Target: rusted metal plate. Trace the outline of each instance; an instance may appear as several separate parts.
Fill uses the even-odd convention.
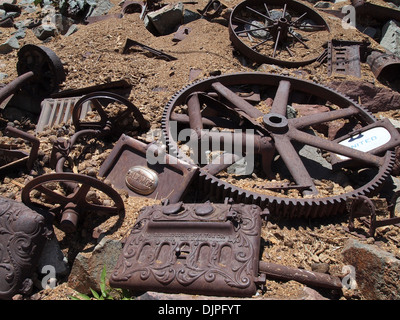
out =
[[[46,240],[52,233],[47,227],[47,223],[44,217],[21,203],[10,199],[0,198],[0,246],[1,250],[0,261],[0,299],[10,299],[17,294],[27,294],[31,293],[33,286],[32,276]]]
[[[180,202],[175,204],[163,206],[156,205],[143,208],[136,223],[127,239],[114,271],[110,278],[110,285],[114,287],[125,288],[135,291],[145,291],[149,290],[165,292],[214,295],[221,296],[252,296],[256,291],[257,285],[264,281],[258,276],[261,224],[262,210],[256,205],[234,204],[214,204],[210,203],[196,204],[184,204]]]
[[[361,78],[360,51],[360,47],[363,43],[333,40],[328,42],[328,75],[336,74],[349,75]]]
[[[123,134],[118,141],[110,154],[99,170],[99,176],[107,178],[113,185],[117,189],[127,190],[130,196],[141,196],[158,199],[168,199],[170,203],[178,202],[184,194],[188,186],[196,174],[198,169],[197,167],[186,163],[170,155],[166,154],[160,161],[156,161],[157,154],[161,154],[162,150],[153,145],[148,145],[133,138]],[[148,155],[154,155],[151,161],[148,161]]]
[[[36,128],[36,132],[42,132],[45,127],[51,128],[58,125],[63,123],[66,124],[72,122],[72,112],[73,108],[76,103],[82,97],[68,97],[64,98],[54,99],[51,98],[43,100],[41,104],[42,109],[40,115]],[[84,119],[88,111],[90,111],[91,107],[88,101],[82,108],[80,116],[80,119]]]

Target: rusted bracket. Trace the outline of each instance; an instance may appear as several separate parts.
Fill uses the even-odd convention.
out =
[[[374,238],[377,228],[385,226],[390,225],[400,224],[400,217],[396,217],[395,213],[395,209],[397,200],[400,196],[400,191],[397,191],[393,196],[388,207],[389,214],[389,218],[385,218],[377,220],[376,207],[373,200],[365,196],[359,196],[355,198],[349,198],[346,204],[348,208],[349,214],[349,223],[348,227],[349,231],[355,231],[354,220],[357,218],[369,217],[369,220],[364,219],[362,220],[369,228],[369,236]]]
[[[209,20],[211,20],[221,15],[221,12],[227,7],[218,0],[209,0],[209,1],[206,5],[202,10],[197,10],[203,17]]]
[[[0,167],[0,172],[14,167],[18,167],[25,164],[29,172],[33,167],[34,161],[37,159],[40,143],[39,139],[30,134],[16,128],[10,126],[6,126],[5,133],[11,136],[24,139],[32,144],[32,146],[29,154],[23,151],[17,150],[12,150],[6,147],[6,145],[2,145],[0,149],[0,158],[4,164]]]
[[[127,54],[128,53],[128,49],[132,47],[138,47],[151,53],[158,57],[166,60],[169,61],[177,60],[177,58],[165,53],[161,51],[150,47],[136,41],[135,40],[127,39],[124,48],[122,52],[123,54]]]
[[[366,42],[345,41],[339,40],[329,40],[327,49],[328,67],[328,76],[335,74],[340,74],[354,76],[360,78],[361,76],[361,67],[360,63],[362,59],[361,56],[361,52],[365,53],[365,48],[370,44]]]

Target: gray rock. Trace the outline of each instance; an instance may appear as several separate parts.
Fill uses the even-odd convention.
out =
[[[92,252],[80,252],[76,257],[70,274],[68,278],[68,285],[76,291],[86,294],[90,294],[90,288],[99,292],[100,290],[100,280],[103,269],[105,266],[107,274],[106,278],[108,280],[115,267],[117,261],[122,250],[122,245],[121,241],[114,240],[104,237],[94,249]]]
[[[26,34],[25,28],[21,28],[19,29],[13,33],[11,34],[17,39],[21,39],[25,38]]]
[[[158,10],[148,13],[146,17],[148,21],[147,27],[149,31],[153,31],[150,29],[153,28],[157,31],[159,35],[165,35],[174,32],[177,27],[183,22],[183,3],[178,3],[176,4],[169,4]]]
[[[91,17],[97,16],[106,15],[113,6],[113,4],[108,0],[87,0],[87,5],[88,3],[90,7],[88,13],[86,17],[93,16]]]
[[[383,47],[387,50],[395,54],[396,55],[400,56],[400,28],[399,23],[394,20],[391,20],[386,23],[382,29],[382,33],[383,35],[380,44]]]
[[[76,24],[72,24],[68,30],[64,35],[65,36],[69,36],[77,31],[78,31],[78,26]]]
[[[320,1],[318,2],[313,6],[316,8],[328,8],[332,5],[331,4],[330,2]]]
[[[355,269],[355,278],[358,289],[364,298],[368,300],[400,300],[400,260],[390,253],[385,251],[374,245],[365,244],[353,239],[349,239],[346,243],[342,252],[343,256],[343,260],[346,265],[352,265]]]
[[[50,25],[41,25],[37,27],[32,29],[33,32],[36,37],[40,40],[45,40],[56,35],[57,31],[57,27],[56,29],[55,25],[52,25],[48,24]]]
[[[0,45],[0,54],[6,54],[14,50],[16,50],[20,48],[20,45],[17,38],[13,36],[14,37],[11,37],[5,42],[1,44]]]

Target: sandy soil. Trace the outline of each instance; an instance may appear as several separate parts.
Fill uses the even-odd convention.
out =
[[[184,41],[172,42],[173,34],[157,37],[148,32],[137,14],[129,14],[120,19],[111,19],[87,25],[78,25],[78,31],[67,37],[59,35],[45,44],[38,40],[29,29],[25,38],[19,41],[21,46],[29,43],[46,46],[54,51],[62,60],[67,76],[61,90],[76,89],[125,79],[133,85],[129,99],[143,114],[153,129],[161,128],[161,117],[165,105],[176,92],[190,83],[189,70],[200,70],[197,80],[217,73],[223,74],[255,70],[252,64],[238,57],[229,39],[227,21],[221,17],[210,22],[204,19],[193,21],[188,25],[192,30]],[[290,221],[269,221],[262,227],[263,260],[306,269],[327,268],[332,275],[341,275],[343,266],[341,254],[345,241],[351,237],[361,241],[375,244],[400,258],[400,234],[398,226],[388,226],[378,230],[376,239],[349,233],[346,229],[348,222],[347,216],[324,219]],[[30,175],[23,171],[2,176],[0,190],[2,196],[19,200],[21,190],[26,182],[40,174],[52,172],[48,163],[53,143],[57,137],[70,137],[74,131],[67,124],[61,131],[56,127],[40,134],[40,155]],[[92,248],[97,241],[93,230],[104,231],[113,226],[117,218],[91,217],[84,220],[80,231],[68,236],[56,228],[57,237],[66,255],[73,257],[81,250]],[[267,280],[266,291],[258,294],[258,298],[298,299],[304,295],[303,285],[293,281],[285,283]],[[329,80],[325,64],[314,63],[297,69],[276,68],[270,65],[264,65],[262,71],[291,75],[295,75],[302,69],[304,79],[326,84]],[[125,219],[119,229],[114,231],[110,237],[123,240],[133,225],[140,208],[155,201],[139,198],[129,197],[123,194],[126,211]],[[112,148],[112,144],[100,143],[94,139],[87,142],[95,144],[89,156],[85,156],[81,163],[76,163],[76,172],[87,173],[89,169],[96,170]],[[339,18],[320,12],[331,28],[330,38],[346,40],[369,40],[372,47],[379,48],[378,44],[355,29],[343,29]],[[127,39],[132,39],[175,56],[177,60],[167,61],[150,57],[142,52],[132,52],[125,55],[121,53]],[[0,71],[9,74],[3,82],[7,83],[16,78],[17,50],[0,57]],[[39,292],[40,299],[67,299],[72,292],[65,283],[54,290]],[[321,292],[327,297],[337,299],[363,299],[359,292],[344,290],[340,296],[333,296],[328,292]],[[185,4],[185,8],[194,11],[205,8],[207,0],[200,0],[195,4]],[[368,65],[362,64],[362,79],[373,81],[374,77]],[[13,29],[1,28],[0,42],[7,40]],[[34,125],[28,120],[16,124],[33,133]],[[113,0],[114,6],[109,13],[120,12],[119,0]],[[18,16],[18,21],[30,17],[39,18],[39,13]],[[236,0],[223,1],[229,9],[240,2]],[[367,228],[358,223],[361,234],[366,234]],[[346,3],[332,5],[336,10]],[[79,152],[85,150],[83,145],[78,148]],[[7,120],[2,121],[3,128]],[[325,38],[317,41],[326,42]]]

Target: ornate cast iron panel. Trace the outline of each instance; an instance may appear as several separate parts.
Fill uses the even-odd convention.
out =
[[[51,235],[52,231],[47,228],[44,217],[21,203],[8,199],[0,198],[0,299],[10,299],[17,294],[29,294],[32,289],[33,283],[31,279],[37,262],[47,237]]]
[[[139,216],[138,220],[127,239],[115,269],[110,278],[110,285],[114,287],[125,288],[135,291],[145,291],[149,290],[165,292],[212,295],[223,296],[252,296],[256,291],[257,287],[263,280],[258,277],[258,271],[260,244],[261,218],[264,214],[257,205],[234,204],[186,204],[178,203],[164,206],[156,205],[144,208]]]

